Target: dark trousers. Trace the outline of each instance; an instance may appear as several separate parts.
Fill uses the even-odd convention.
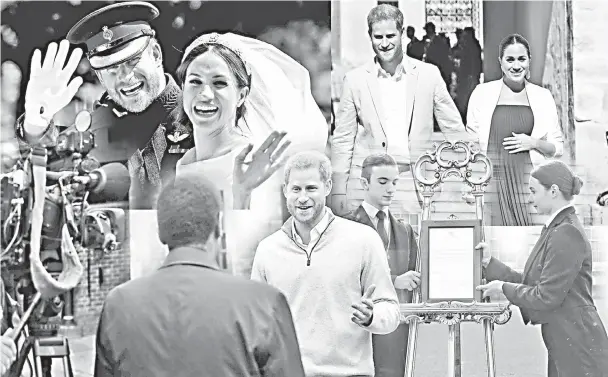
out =
[[[373,347],[373,355],[375,370],[375,377],[403,377],[405,372],[406,353],[409,333],[409,326],[406,324],[401,324],[394,332],[384,335],[378,335],[374,334],[372,337]]]

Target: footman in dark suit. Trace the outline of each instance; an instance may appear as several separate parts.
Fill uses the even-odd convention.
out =
[[[395,218],[388,209],[396,192],[399,170],[395,161],[391,156],[384,154],[368,156],[363,162],[361,178],[363,187],[365,191],[365,199],[357,209],[345,217],[352,220],[369,226],[376,229],[385,246],[393,283],[395,287],[400,303],[409,303],[412,299],[412,292],[420,283],[420,274],[415,269],[418,247],[416,237],[410,224],[403,223]],[[393,333],[385,335],[373,335],[373,353],[376,377],[403,377],[405,370],[405,361],[408,337],[408,324],[401,324]]]
[[[589,241],[572,204],[573,196],[579,194],[582,186],[582,180],[573,174],[569,167],[560,161],[551,161],[540,166],[531,173],[530,184],[531,197],[538,212],[549,216],[540,236],[527,261],[523,273],[515,271],[491,256],[485,243],[479,245],[484,254],[482,261],[485,268],[485,276],[489,283],[478,287],[487,296],[502,292],[510,302],[519,307],[525,324],[540,324],[543,339],[548,351],[548,377],[604,377],[608,376],[608,339],[605,328],[597,312],[592,295],[592,251]]]

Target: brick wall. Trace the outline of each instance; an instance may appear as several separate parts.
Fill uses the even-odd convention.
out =
[[[100,251],[94,251],[89,254],[85,251],[78,254],[84,269],[84,273],[79,285],[73,291],[74,318],[75,326],[62,328],[62,333],[76,337],[92,335],[96,332],[99,316],[106,297],[110,290],[117,286],[130,280],[130,262],[129,241],[125,240],[119,249],[103,255]]]
[[[106,297],[111,289],[129,280],[130,276],[130,255],[128,251],[128,246],[124,248],[113,252],[100,258],[96,258],[92,256],[90,266],[90,274],[87,279],[87,258],[86,254],[80,256],[85,268],[85,275],[80,284],[75,290],[74,305],[75,318],[78,329],[82,336],[90,335],[95,333],[100,312]],[[89,294],[89,283],[90,285],[90,297]]]

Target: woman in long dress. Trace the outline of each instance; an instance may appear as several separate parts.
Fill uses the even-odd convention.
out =
[[[224,221],[227,243],[229,268],[235,274],[249,277],[256,247],[259,241],[280,228],[284,217],[280,169],[281,161],[290,154],[302,150],[325,150],[328,134],[328,125],[312,96],[308,71],[293,59],[267,43],[230,33],[224,34],[211,33],[200,36],[187,47],[177,73],[177,78],[183,88],[182,105],[177,108],[176,120],[193,131],[195,147],[187,152],[177,165],[177,174],[191,173],[204,175],[212,180],[222,192],[224,203]],[[246,157],[254,150],[250,162]]]
[[[527,226],[532,225],[531,209],[526,200],[528,178],[533,167],[549,158],[560,157],[563,153],[563,139],[559,124],[555,102],[550,91],[529,82],[531,54],[529,44],[521,35],[514,34],[504,38],[499,47],[499,59],[503,75],[501,79],[478,85],[471,95],[467,112],[467,127],[476,130],[479,137],[481,146],[493,163],[494,169],[486,207],[490,209],[490,216],[484,216],[492,226]]]

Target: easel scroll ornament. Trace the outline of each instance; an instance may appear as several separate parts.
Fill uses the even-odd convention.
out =
[[[433,303],[421,302],[421,294],[419,286],[414,292],[412,304],[400,304],[401,322],[410,324],[406,360],[406,377],[413,377],[414,373],[418,328],[419,323],[428,323],[435,322],[448,325],[449,332],[448,377],[461,377],[460,342],[460,322],[475,322],[484,325],[488,372],[488,377],[495,377],[494,339],[493,332],[494,324],[506,324],[511,318],[510,303],[444,301]],[[476,217],[483,221],[483,195],[492,176],[492,164],[485,154],[481,153],[477,144],[461,141],[453,142],[446,141],[433,145],[433,150],[428,151],[418,158],[414,168],[414,177],[423,199],[423,209],[422,220],[430,220],[430,208],[434,190],[451,177],[459,178],[468,186],[475,201]],[[442,153],[447,150],[464,152],[464,160],[442,159]],[[475,177],[471,164],[482,163],[486,169],[479,177]],[[432,178],[425,177],[423,168],[427,164],[436,164]],[[415,271],[421,272],[421,249],[419,249]]]

